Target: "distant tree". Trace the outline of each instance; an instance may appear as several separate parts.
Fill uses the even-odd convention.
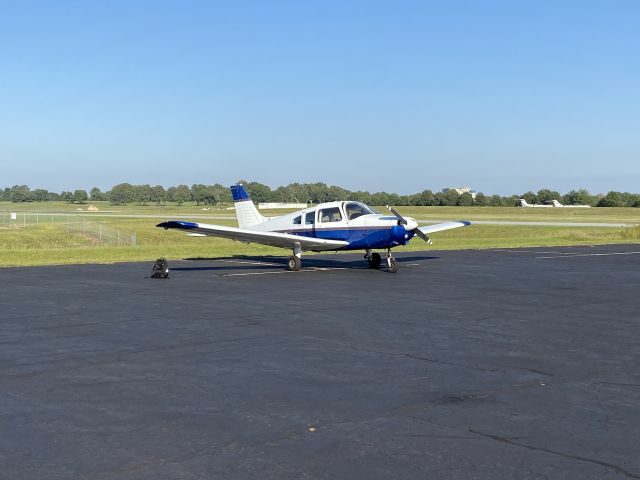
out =
[[[351,192],[341,187],[335,186],[329,186],[329,193],[333,201],[343,201],[351,199]]]
[[[113,187],[108,193],[108,197],[111,204],[116,205],[122,205],[133,202],[134,198],[134,189],[132,185],[128,183],[122,183]]]
[[[537,192],[538,202],[543,203],[548,202],[552,200],[556,200],[560,201],[562,199],[562,195],[558,192],[547,189],[542,189]]]
[[[291,202],[296,201],[288,188],[284,186],[280,186],[275,190],[271,193],[270,197],[272,201],[277,202]]]
[[[489,200],[487,198],[482,192],[478,192],[474,200],[474,205],[479,206],[486,206],[489,204]]]
[[[85,204],[88,199],[89,198],[87,192],[84,190],[75,190],[73,194],[73,201],[74,203]]]
[[[15,185],[10,189],[9,196],[11,202],[17,203],[30,202],[34,200],[32,193],[30,189],[27,185]]]
[[[180,205],[191,200],[192,197],[190,188],[186,185],[179,185],[175,190],[173,197],[173,201]]]
[[[622,195],[620,192],[610,191],[603,197],[598,201],[597,206],[600,207],[619,207],[624,206],[624,203]]]
[[[435,206],[437,203],[436,198],[433,192],[432,191],[427,189],[427,190],[422,191],[419,195],[419,203],[416,205],[425,206]]]
[[[538,196],[538,195],[530,191],[524,193],[519,197],[522,198],[528,203],[532,204],[536,204],[540,203]]]
[[[501,196],[496,194],[494,194],[489,198],[488,203],[490,206],[497,207],[504,206],[503,200]]]
[[[331,198],[329,188],[326,184],[319,182],[307,185],[308,197],[308,201],[317,204],[330,201]],[[371,196],[369,193],[369,199]]]
[[[165,201],[166,197],[166,192],[163,186],[158,185],[151,188],[151,201],[159,205]]]
[[[474,200],[471,194],[467,192],[464,193],[460,195],[459,195],[456,201],[456,205],[459,206],[473,206],[474,204]]]
[[[586,189],[580,189],[578,190],[572,190],[563,196],[562,201],[564,204],[571,205],[592,205],[596,203],[595,197],[590,194]]]
[[[371,199],[372,197],[370,193],[365,191],[357,191],[353,193],[353,200],[362,202],[363,203],[368,204],[372,204],[372,200]]]
[[[227,202],[227,203],[232,201],[230,190],[229,188],[220,184],[216,184],[213,186],[213,190],[217,203],[223,202]]]
[[[252,199],[257,203],[272,202],[272,192],[270,188],[266,185],[256,182],[251,182],[245,185],[245,189]]]
[[[44,202],[49,200],[49,192],[45,189],[37,189],[32,192],[33,200],[39,202]]]
[[[215,192],[213,187],[201,184],[194,184],[191,188],[192,195],[197,205],[204,204],[208,205],[212,205],[216,203],[216,197]]]
[[[91,201],[102,201],[106,199],[105,195],[98,187],[94,187],[89,191]]]
[[[391,205],[390,197],[388,193],[384,192],[377,192],[372,194],[371,199],[372,204],[376,206],[380,206]]]
[[[435,194],[436,199],[437,201],[437,205],[442,206],[453,206],[457,205],[459,195],[456,190],[450,189],[446,192],[439,192]]]
[[[133,186],[133,199],[132,199],[135,203],[144,205],[148,204],[151,200],[151,187],[148,183],[143,185],[139,185]]]

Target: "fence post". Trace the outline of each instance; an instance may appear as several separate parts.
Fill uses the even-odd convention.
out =
[[[103,225],[99,224],[99,244],[101,247],[102,243],[102,226]]]
[[[121,231],[117,230],[117,246],[120,246],[120,232]]]
[[[83,236],[87,237],[86,236],[86,220],[83,216]]]
[[[137,237],[136,233],[133,233],[131,237],[132,246],[136,246],[137,244]]]

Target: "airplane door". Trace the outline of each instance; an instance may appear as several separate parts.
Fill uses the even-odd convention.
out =
[[[348,241],[348,226],[343,213],[339,205],[335,204],[327,204],[318,209],[316,232],[316,236],[329,239]]]
[[[304,223],[305,229],[311,230],[310,231],[310,235],[314,237],[315,237],[315,222],[316,212],[317,211],[313,210],[308,212],[304,215]]]

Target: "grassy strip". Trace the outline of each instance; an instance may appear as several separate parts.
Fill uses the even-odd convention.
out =
[[[506,207],[396,207],[401,214],[421,219],[456,219],[479,220],[525,221],[626,223],[631,224],[640,224],[640,208],[528,208]],[[100,212],[91,213],[86,211],[89,204],[81,205],[74,205],[61,202],[51,202],[16,204],[8,202],[0,202],[0,210],[6,218],[11,211],[18,212],[18,222],[22,221],[21,212],[39,212],[46,213],[59,212],[94,217],[102,221],[101,213],[128,215],[134,214],[153,215],[160,217],[170,216],[178,218],[184,215],[200,215],[204,217],[211,215],[225,215],[234,220],[235,211],[187,203],[180,206],[169,204],[164,206],[152,205],[132,205],[114,206],[106,202],[90,202],[99,208]],[[277,216],[294,210],[267,210],[260,212],[267,216]],[[381,213],[387,213],[386,207],[376,207]],[[4,220],[0,213],[0,223]],[[83,211],[76,211],[79,207]]]

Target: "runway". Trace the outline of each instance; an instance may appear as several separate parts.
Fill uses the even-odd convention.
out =
[[[148,278],[153,263],[16,268],[0,268],[0,479],[359,479],[640,478],[640,244],[587,247],[553,247],[497,250],[429,251],[398,254],[401,270],[396,274],[367,269],[361,254],[304,256],[302,272],[284,271],[286,256],[170,261],[171,277],[166,280]]]

